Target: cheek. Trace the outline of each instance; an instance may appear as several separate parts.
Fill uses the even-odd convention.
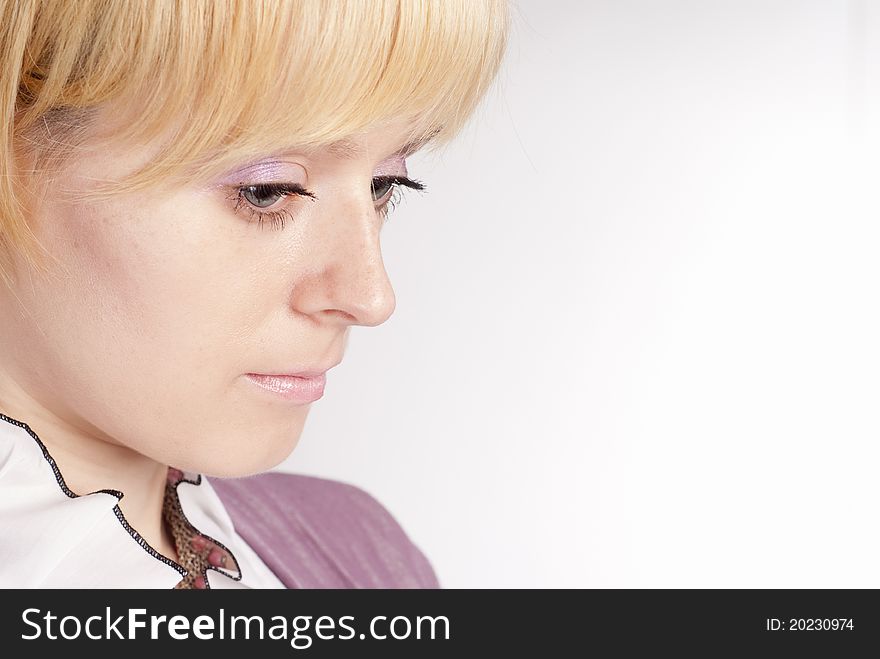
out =
[[[160,208],[133,210],[104,204],[101,208],[82,206],[52,215],[51,220],[58,229],[45,238],[47,245],[60,260],[60,277],[50,279],[36,305],[42,309],[40,325],[61,360],[73,359],[63,367],[90,381],[77,383],[105,395],[124,392],[132,398],[147,394],[161,406],[163,391],[179,396],[204,390],[206,381],[223,386],[223,355],[236,354],[227,350],[229,337],[247,335],[247,329],[230,325],[243,316],[235,310],[241,296],[228,289],[234,273],[221,243],[197,232],[196,227]]]
[[[172,237],[166,240],[160,235],[161,229],[145,215],[111,207],[98,210],[82,207],[61,218],[64,227],[63,238],[69,247],[64,256],[65,265],[70,274],[67,280],[71,299],[77,300],[75,314],[85,325],[100,324],[99,335],[112,334],[120,343],[129,344],[138,341],[148,342],[175,324],[175,307],[180,306],[178,297],[188,294],[188,287],[198,285],[187,267],[187,261],[174,249],[180,249],[180,241]]]
[[[130,215],[102,212],[89,212],[88,208],[74,210],[68,217],[62,218],[70,247],[69,256],[65,260],[70,272],[70,286],[80,289],[78,299],[82,300],[84,312],[97,311],[104,324],[118,333],[125,333],[133,327],[142,326],[150,299],[145,286],[152,262],[161,260],[162,254],[151,253],[150,245],[137,232],[126,229],[126,223],[136,221]]]
[[[36,356],[31,370],[45,401],[53,401],[80,424],[165,463],[196,471],[221,473],[233,467],[242,474],[274,466],[291,451],[309,409],[285,410],[254,397],[241,383],[242,374],[265,359],[266,350],[280,344],[263,345],[261,330],[282,312],[286,284],[278,276],[279,255],[271,251],[272,244],[248,234],[210,208],[183,208],[178,204],[53,208],[51,231],[40,237],[61,262],[59,272],[68,273],[37,287],[33,304],[39,325],[27,327]]]

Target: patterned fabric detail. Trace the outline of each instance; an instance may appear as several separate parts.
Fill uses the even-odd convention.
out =
[[[186,576],[176,585],[174,589],[208,589],[207,570],[214,568],[228,569],[240,572],[236,561],[229,550],[208,536],[198,532],[185,517],[177,493],[177,487],[184,479],[183,474],[179,469],[169,468],[163,507],[163,516],[167,527],[173,538],[177,554],[177,561],[186,571]]]

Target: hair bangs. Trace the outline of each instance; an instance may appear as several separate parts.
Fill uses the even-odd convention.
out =
[[[381,122],[403,119],[410,128],[406,143],[445,142],[458,132],[494,79],[505,49],[509,19],[506,0],[135,0],[120,2],[113,0],[20,0],[0,4],[0,122],[0,274],[8,283],[12,253],[19,250],[33,266],[40,247],[25,217],[28,200],[39,197],[38,185],[85,151],[159,145],[141,168],[123,177],[97,181],[84,197],[99,198],[143,189],[161,182],[206,181],[244,161],[282,150],[316,148],[350,138]]]
[[[148,77],[123,97],[139,100],[129,111],[116,113],[121,123],[108,133],[110,139],[143,142],[165,135],[161,152],[124,181],[95,189],[96,196],[139,189],[172,177],[181,180],[207,180],[243,160],[280,150],[317,148],[357,134],[386,120],[405,119],[410,127],[406,142],[445,142],[458,132],[495,76],[504,48],[506,17],[504,4],[493,0],[331,2],[320,0],[309,2],[235,5],[232,14],[225,5],[176,16],[190,21],[184,43],[161,43],[166,58],[158,71],[143,71]],[[192,50],[193,36],[205,25],[209,26],[195,41],[200,47]]]

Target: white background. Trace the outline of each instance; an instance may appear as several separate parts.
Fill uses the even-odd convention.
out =
[[[429,185],[427,195],[410,194],[383,230],[383,252],[398,297],[395,315],[379,328],[354,328],[344,363],[329,373],[325,398],[314,404],[300,444],[283,469],[348,480],[379,498],[431,559],[444,587],[880,587],[880,420],[880,312],[880,230],[877,195],[880,154],[880,3],[835,1],[521,0],[516,3],[512,42],[499,84],[460,140],[440,154],[414,157],[409,171]]]

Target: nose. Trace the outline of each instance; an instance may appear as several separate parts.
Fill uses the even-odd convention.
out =
[[[382,259],[380,241],[381,220],[377,215],[369,195],[357,194],[350,199],[333,199],[319,198],[307,223],[308,228],[300,235],[301,256],[304,275],[299,279],[293,289],[291,303],[298,312],[326,322],[330,321],[350,325],[378,326],[392,315],[396,305],[395,295]]]

